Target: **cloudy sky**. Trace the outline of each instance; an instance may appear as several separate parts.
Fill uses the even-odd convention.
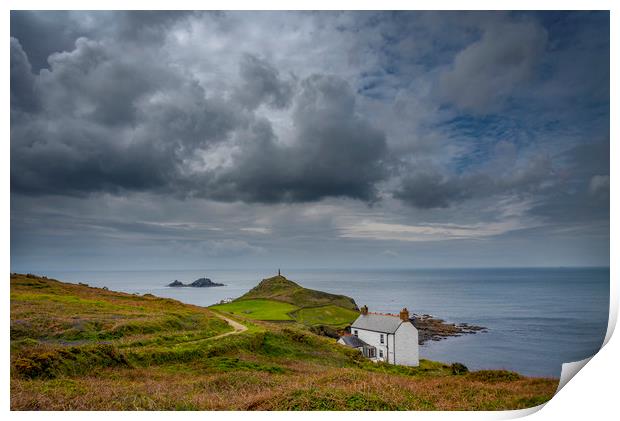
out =
[[[13,271],[74,269],[414,267],[547,266],[609,265],[609,13],[440,13],[174,12],[11,12],[11,263]]]

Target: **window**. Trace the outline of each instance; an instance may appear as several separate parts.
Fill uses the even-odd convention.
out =
[[[382,334],[380,334],[380,343],[383,344],[384,344],[384,335]]]
[[[358,330],[354,330],[354,332],[353,332],[355,336],[358,336]]]
[[[376,354],[376,349],[374,348],[368,348],[368,357],[370,358],[374,358]]]
[[[382,358],[383,358],[383,350],[379,350],[379,357]]]

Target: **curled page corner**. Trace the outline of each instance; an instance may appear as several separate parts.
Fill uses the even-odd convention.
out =
[[[608,325],[605,337],[601,348],[605,346],[609,341],[615,329],[616,324],[618,316],[618,295],[614,293],[614,284],[610,281],[610,303],[609,314]]]
[[[564,363],[562,365],[562,369],[558,386],[555,392],[556,395],[579,371],[594,357],[594,355],[579,361]],[[543,408],[549,401],[533,407],[515,410],[502,411],[495,419],[511,419],[522,418],[534,414]]]
[[[579,361],[564,363],[562,365],[562,369],[560,379],[556,393],[557,394],[577,373],[594,357],[592,356],[585,359]]]
[[[600,349],[606,346],[614,332],[616,326],[618,315],[618,296],[614,292],[615,288],[614,284],[610,281],[610,303],[608,324],[606,334]],[[562,369],[559,383],[555,393],[556,394],[593,358],[596,353],[594,355],[579,361],[564,363],[562,365]]]

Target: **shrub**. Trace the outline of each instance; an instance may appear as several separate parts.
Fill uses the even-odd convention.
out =
[[[313,338],[309,335],[301,331],[287,328],[286,328],[282,330],[282,334],[283,333],[294,341],[303,344],[308,345],[313,343]]]
[[[457,375],[464,374],[470,371],[468,369],[464,364],[456,362],[451,365],[452,373],[452,374]]]
[[[323,325],[315,325],[317,326],[312,326],[310,329],[311,332],[318,335],[323,336],[329,337],[335,339],[339,339],[340,335],[339,335],[337,330],[329,326]]]
[[[12,373],[18,377],[33,378],[53,378],[62,374],[75,375],[85,373],[100,367],[123,366],[130,366],[124,354],[120,353],[116,348],[108,344],[99,344],[94,346],[74,347],[50,350],[33,349],[25,352],[16,358],[12,366]]]

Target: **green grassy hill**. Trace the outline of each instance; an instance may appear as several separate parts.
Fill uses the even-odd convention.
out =
[[[210,308],[231,314],[241,314],[254,320],[275,321],[294,321],[309,326],[325,326],[332,329],[342,329],[354,321],[359,315],[357,305],[353,299],[343,295],[339,295],[308,289],[282,276],[277,276],[262,280],[258,285],[239,298],[229,303],[214,306]]]
[[[251,320],[243,312],[229,316],[247,327],[245,331],[233,330],[217,311],[148,295],[139,296],[66,283],[40,277],[12,274],[11,279],[11,356],[10,397],[12,410],[386,410],[483,409],[490,410],[525,408],[540,404],[551,398],[557,386],[558,379],[528,378],[506,371],[482,371],[455,375],[451,365],[423,360],[417,368],[372,363],[362,358],[358,352],[337,344],[335,340],[313,334],[303,325],[274,323]]]
[[[296,320],[290,314],[299,309],[299,307],[286,303],[272,300],[256,299],[235,301],[225,304],[212,306],[209,308],[216,310],[225,312],[231,314],[237,314],[255,320],[278,321],[292,321]]]
[[[289,280],[283,276],[278,275],[273,277],[262,280],[258,285],[242,296],[239,300],[260,298],[286,302],[299,307],[314,307],[328,305],[335,305],[344,308],[354,310],[358,310],[356,303],[352,298],[342,295],[338,295],[305,288],[294,282]]]

